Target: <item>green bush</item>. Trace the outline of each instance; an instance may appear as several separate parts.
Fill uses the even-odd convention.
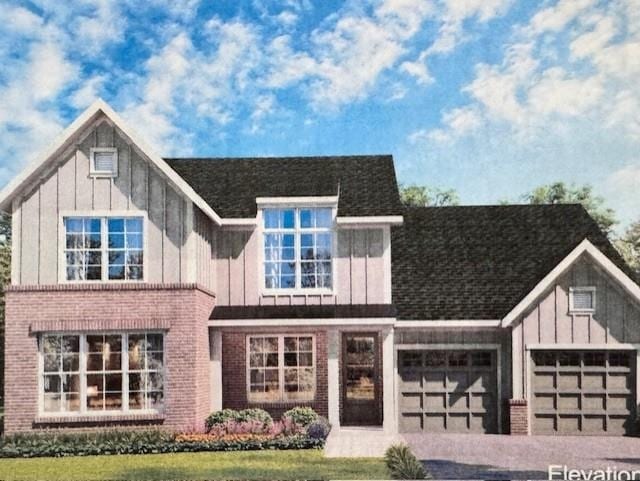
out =
[[[206,418],[205,423],[207,431],[211,430],[212,426],[221,425],[230,420],[235,420],[237,416],[237,411],[230,409],[221,409],[223,410],[216,411],[212,413]]]
[[[414,455],[406,444],[397,444],[389,447],[385,453],[385,462],[393,479],[424,479],[428,476],[423,465]]]
[[[319,416],[311,407],[294,407],[283,414],[282,419],[288,419],[296,424],[300,426],[306,427],[315,421],[318,420]]]
[[[273,424],[273,420],[270,414],[266,411],[262,409],[255,408],[238,411],[235,420],[237,422],[260,421],[266,426]]]
[[[250,421],[260,421],[267,427],[273,424],[273,420],[269,413],[262,409],[253,408],[239,411],[231,409],[225,409],[211,413],[205,420],[206,430],[209,431],[215,426],[224,424],[228,421],[234,421],[240,423]]]
[[[157,430],[145,431],[105,431],[93,433],[44,433],[7,436],[0,443],[0,458],[62,457],[73,456],[166,453],[212,451],[282,450],[291,449],[306,449],[321,448],[324,444],[324,440],[312,439],[304,435],[294,435],[267,439],[263,438],[239,440],[235,439],[225,440],[177,441],[175,434]]]

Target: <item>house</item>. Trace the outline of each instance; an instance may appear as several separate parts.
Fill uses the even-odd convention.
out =
[[[5,430],[10,433],[56,428],[75,429],[130,426],[160,426],[178,430],[199,428],[209,412],[224,408],[262,407],[276,416],[295,405],[308,405],[329,418],[334,426],[378,425],[388,433],[405,431],[534,434],[637,434],[638,358],[640,343],[640,289],[629,269],[583,208],[575,205],[405,208],[400,204],[392,157],[384,156],[244,159],[162,159],[136,135],[107,104],[99,100],[77,119],[41,158],[31,165],[0,193],[0,208],[13,215],[12,278],[6,292]]]

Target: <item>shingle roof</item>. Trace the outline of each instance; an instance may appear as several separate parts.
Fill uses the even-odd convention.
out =
[[[173,158],[164,159],[222,218],[250,218],[256,215],[256,197],[299,196],[333,196],[339,194],[338,216],[367,216],[398,215],[402,213],[392,156],[388,155],[368,156],[302,157],[270,158]]]
[[[410,320],[501,319],[548,273],[586,237],[619,267],[633,278],[633,274],[595,222],[580,205],[512,205],[508,206],[483,206],[408,208],[404,214],[404,226],[393,228],[392,243],[393,301],[400,319]]]
[[[210,319],[220,320],[229,319],[294,319],[343,318],[396,317],[394,306],[387,304],[357,304],[352,305],[344,304],[330,304],[328,305],[309,305],[253,306],[216,306],[210,315]]]

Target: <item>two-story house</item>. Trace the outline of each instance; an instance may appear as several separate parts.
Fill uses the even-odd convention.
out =
[[[5,429],[9,433],[55,428],[67,429],[150,425],[180,430],[201,428],[208,413],[223,408],[262,407],[276,416],[293,406],[310,405],[335,426],[377,425],[389,433],[400,431],[508,433],[635,434],[639,399],[640,289],[626,265],[582,206],[402,207],[391,156],[239,159],[169,159],[159,157],[101,100],[81,115],[46,152],[0,193],[0,208],[12,214],[12,279],[6,293]]]

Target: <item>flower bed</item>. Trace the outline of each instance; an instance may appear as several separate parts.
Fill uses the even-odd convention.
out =
[[[159,430],[131,431],[104,431],[92,433],[78,433],[50,432],[7,436],[0,441],[0,458],[31,457],[53,457],[99,455],[167,453],[209,451],[238,451],[261,450],[310,449],[323,447],[330,428],[329,424],[323,418],[308,416],[304,418],[307,425],[295,422],[295,416],[283,416],[282,420],[274,422],[258,410],[248,410],[249,413],[240,411],[237,416],[229,413],[215,417],[215,422],[209,424],[208,417],[208,432],[175,433]]]

